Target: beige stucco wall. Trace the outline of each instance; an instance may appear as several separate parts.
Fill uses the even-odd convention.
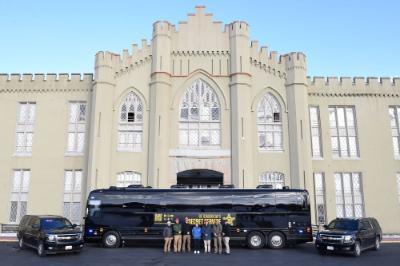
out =
[[[400,104],[400,79],[347,79],[323,78],[307,79],[307,67],[305,55],[301,53],[292,53],[278,57],[277,53],[250,40],[250,26],[244,22],[236,21],[224,26],[212,20],[212,15],[205,13],[204,7],[196,7],[196,14],[189,14],[188,19],[177,26],[161,21],[154,23],[151,43],[143,39],[141,46],[135,45],[119,54],[104,51],[95,54],[95,79],[90,76],[60,75],[58,81],[54,75],[48,75],[45,82],[42,75],[30,76],[0,75],[0,202],[0,223],[8,223],[12,169],[32,169],[28,200],[28,213],[62,214],[64,169],[84,169],[82,197],[83,206],[88,190],[116,185],[117,172],[132,171],[142,173],[142,184],[164,189],[175,183],[177,171],[204,168],[223,172],[225,184],[233,184],[238,188],[253,188],[258,185],[260,173],[267,171],[277,171],[285,174],[285,186],[308,189],[314,206],[313,172],[325,172],[328,221],[336,216],[334,172],[356,171],[362,174],[366,216],[376,216],[386,233],[400,232],[400,206],[395,175],[400,169],[400,162],[393,157],[388,106]],[[198,79],[202,79],[214,89],[220,102],[221,126],[221,145],[211,150],[180,147],[178,131],[180,101],[186,89]],[[354,105],[356,112],[360,158],[351,160],[332,159],[330,141],[328,109],[329,105]],[[136,92],[144,106],[142,152],[122,152],[117,150],[118,119],[121,103],[130,91]],[[265,93],[272,93],[282,106],[283,150],[278,152],[259,151],[256,119],[258,103]],[[88,112],[85,156],[66,156],[68,113],[68,102],[78,100],[88,102]],[[14,157],[16,121],[19,101],[35,101],[37,105],[32,157]],[[308,105],[319,105],[322,133],[323,159],[312,161]]]

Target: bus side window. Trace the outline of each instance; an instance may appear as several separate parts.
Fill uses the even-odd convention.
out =
[[[251,211],[258,212],[274,212],[275,210],[275,193],[266,193],[264,194],[255,194],[253,200],[253,210]]]
[[[238,194],[232,196],[232,208],[234,212],[251,212],[253,207],[253,195],[251,194]]]
[[[296,192],[285,192],[287,193],[279,192],[281,193],[276,193],[276,207],[277,211],[281,211],[285,212],[290,211],[298,211],[302,210],[303,204],[298,201],[298,196]]]

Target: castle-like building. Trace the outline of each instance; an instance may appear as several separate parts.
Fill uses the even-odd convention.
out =
[[[337,217],[375,216],[387,234],[400,231],[400,78],[365,78],[307,77],[306,57],[301,51],[280,55],[264,46],[260,47],[257,41],[250,41],[249,26],[246,22],[236,21],[224,26],[199,6],[195,12],[177,26],[165,21],[154,22],[151,43],[144,40],[139,48],[136,44],[119,54],[102,50],[95,55],[95,74],[0,74],[0,202],[0,225],[17,224],[24,213],[64,215],[79,223],[84,215],[86,198],[91,189],[138,184],[155,188],[167,188],[175,184],[201,188],[232,184],[237,188],[254,188],[261,184],[279,187],[305,188],[309,191],[314,223],[320,224]]]

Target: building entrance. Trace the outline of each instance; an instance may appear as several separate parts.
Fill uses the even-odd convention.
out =
[[[177,185],[185,186],[191,188],[216,188],[220,185],[223,185],[223,173],[217,171],[206,169],[193,169],[184,171],[177,173]]]

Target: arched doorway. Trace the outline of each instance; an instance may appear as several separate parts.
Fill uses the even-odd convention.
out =
[[[190,188],[209,188],[218,187],[219,185],[223,185],[223,173],[217,171],[206,169],[192,169],[184,171],[177,173],[177,185],[186,186]]]

